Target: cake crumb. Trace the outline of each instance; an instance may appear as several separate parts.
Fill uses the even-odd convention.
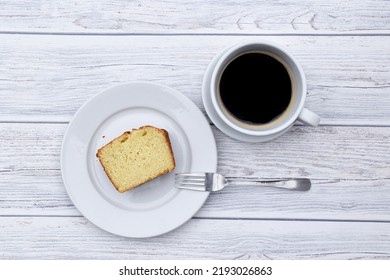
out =
[[[108,177],[116,189],[120,192],[125,192],[171,171],[175,168],[175,161],[168,133],[166,130],[147,125],[131,131],[127,131],[107,144],[103,147],[99,149],[96,155]]]

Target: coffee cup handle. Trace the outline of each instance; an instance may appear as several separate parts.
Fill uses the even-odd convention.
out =
[[[298,117],[298,121],[299,121],[305,124],[315,127],[319,125],[320,119],[319,115],[305,108],[303,108],[303,109]]]

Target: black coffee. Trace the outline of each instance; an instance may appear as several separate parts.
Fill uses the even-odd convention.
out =
[[[221,77],[219,88],[222,101],[228,111],[240,120],[256,124],[264,124],[273,120],[286,110],[290,102],[292,94],[292,86],[290,77],[286,69],[283,64],[274,58],[268,55],[260,53],[247,53],[236,58],[228,64]]]

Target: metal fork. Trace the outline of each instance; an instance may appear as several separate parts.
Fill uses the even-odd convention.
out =
[[[252,186],[258,186],[273,187],[297,191],[308,191],[311,187],[311,181],[305,178],[301,179],[272,180],[250,180],[231,178],[227,178],[219,174],[215,173],[180,173],[175,175],[175,185],[177,188],[194,190],[197,191],[207,191],[212,192],[221,190],[225,187],[229,185]]]

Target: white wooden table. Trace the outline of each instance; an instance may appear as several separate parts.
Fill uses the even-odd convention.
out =
[[[252,259],[390,259],[390,1],[354,0],[278,1],[173,1],[127,1],[123,0],[77,1],[43,0],[39,1],[1,0],[0,5],[0,259],[184,259],[189,258]],[[59,159],[61,142],[68,123],[78,108],[87,100],[105,88],[123,82],[142,80],[157,82],[177,89],[192,100],[205,112],[201,99],[201,85],[204,72],[212,57],[226,46],[244,38],[263,38],[277,43],[288,49],[301,62],[308,79],[307,107],[322,115],[322,125],[317,128],[297,126],[281,138],[265,144],[249,144],[236,141],[226,136],[211,124],[217,141],[219,157],[218,171],[233,176],[269,178],[308,177],[314,181],[313,189],[306,194],[269,189],[232,187],[211,196],[199,213],[185,225],[165,235],[149,239],[131,239],[115,236],[97,228],[82,216],[71,202],[62,183]]]

